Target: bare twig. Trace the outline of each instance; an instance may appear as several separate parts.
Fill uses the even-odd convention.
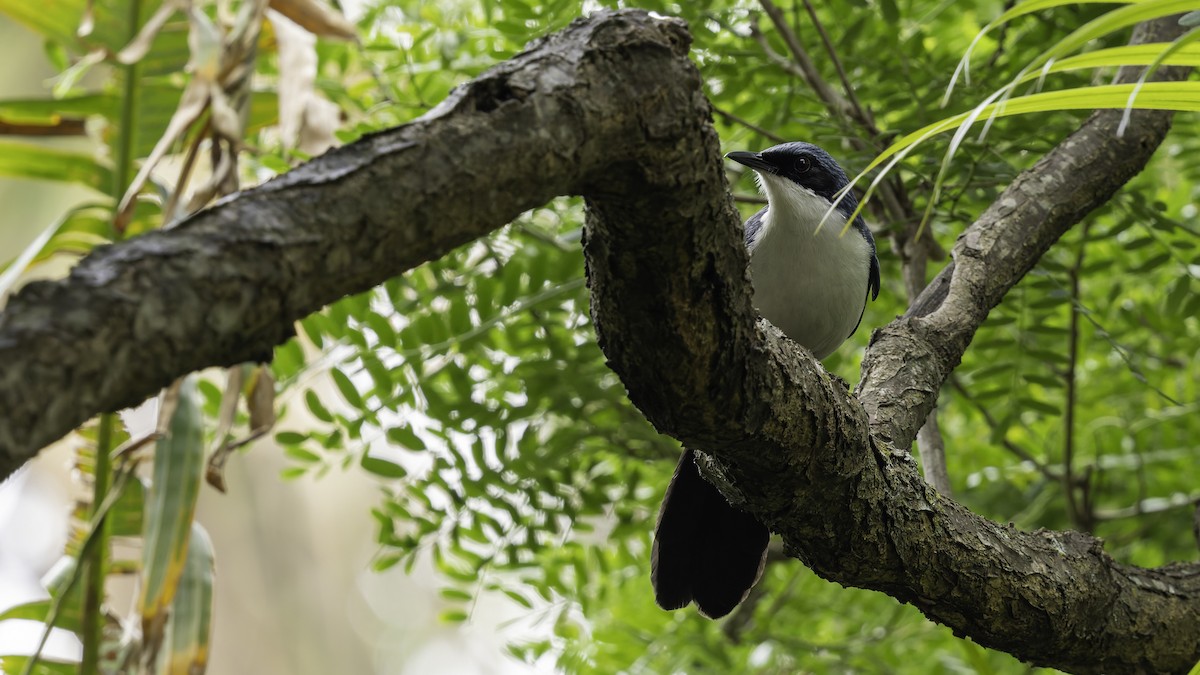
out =
[[[837,72],[847,99],[851,105],[857,119],[867,130],[873,138],[880,134],[872,115],[859,102],[842,63],[838,56],[830,38],[819,18],[810,0],[804,0],[804,5],[814,26],[821,38],[827,52]]]
[[[853,118],[862,124],[865,120],[857,119],[855,107],[850,100],[840,94],[824,80],[812,59],[804,48],[797,35],[786,22],[783,12],[770,0],[760,0],[760,4],[787,45],[801,76],[826,105],[837,110],[840,116]]]
[[[999,33],[996,37],[997,47],[990,56],[985,67],[989,69],[995,66],[999,59],[1005,52],[1005,42],[1012,22],[1004,22],[1000,27]],[[1007,12],[1015,6],[1017,0],[1006,0],[1002,11]]]
[[[763,205],[767,204],[767,200],[765,197],[754,195],[733,194],[733,198],[735,202],[740,203],[758,204]]]
[[[945,458],[945,447],[938,423],[936,407],[930,411],[927,421],[918,432],[917,440],[923,472],[926,481],[942,494],[948,496],[953,496]]]
[[[1062,474],[1038,459],[1029,452],[1006,438],[1002,437],[998,439],[1002,447],[1022,460],[1035,466],[1039,472],[1049,480],[1057,482],[1062,481]],[[952,387],[979,411],[990,429],[998,428],[998,423],[985,405],[974,399],[971,394],[965,387],[957,376],[952,375],[948,381]]]
[[[730,122],[744,126],[752,131],[761,135],[775,143],[783,143],[787,140],[771,131],[766,129],[725,110],[713,106],[713,112]]]
[[[84,119],[64,118],[50,124],[16,123],[0,120],[0,135],[43,136],[77,136],[86,134]]]

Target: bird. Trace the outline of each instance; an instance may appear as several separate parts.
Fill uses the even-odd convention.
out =
[[[754,171],[768,204],[744,222],[744,236],[753,288],[752,303],[760,314],[820,360],[829,355],[858,329],[869,297],[876,300],[880,289],[880,268],[873,235],[860,215],[849,220],[857,209],[857,198],[848,191],[827,219],[825,214],[850,181],[833,156],[814,144],[798,141],[776,145],[760,152],[732,151],[725,157]],[[727,614],[743,601],[763,573],[770,533],[759,520],[729,504],[719,491],[700,475],[692,448],[685,449],[665,494],[655,530],[651,558],[651,580],[658,606],[668,610],[680,609],[694,601],[701,614],[714,620]]]

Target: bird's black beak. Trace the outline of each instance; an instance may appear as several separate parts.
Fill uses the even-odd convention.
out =
[[[762,157],[761,153],[757,153],[741,151],[727,153],[726,158],[758,171],[774,174],[778,173],[777,168],[767,160]]]

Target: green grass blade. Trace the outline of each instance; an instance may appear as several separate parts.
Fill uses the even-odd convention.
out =
[[[211,648],[211,636],[213,616],[213,588],[215,575],[214,552],[211,541],[204,528],[197,523],[193,523],[187,557],[179,587],[171,607],[171,615],[165,644],[168,648],[160,651],[160,663],[166,662],[159,672],[168,673],[191,673],[204,672]]]
[[[1003,24],[1032,13],[1061,6],[1079,4],[1131,4],[1145,0],[1096,0],[1091,3],[1068,0],[1032,0],[1018,4],[1006,11],[983,27],[972,41],[957,65],[942,101],[943,106],[947,105],[957,80],[961,75],[966,83],[970,83],[970,58],[978,44],[988,33]]]
[[[77,675],[78,669],[77,664],[50,660],[39,658],[34,666],[28,671],[35,675]],[[7,675],[16,675],[26,672],[30,660],[29,656],[10,655],[0,656],[0,673]]]
[[[1168,58],[1190,46],[1200,38],[1200,28],[1194,28],[1164,48],[1141,74],[1130,95],[1117,131],[1118,136],[1123,136],[1124,132],[1128,125],[1133,108],[1134,100],[1145,85],[1147,81]]]
[[[37,256],[46,244],[59,230],[70,215],[69,212],[47,227],[16,257],[0,276],[0,301],[2,301],[33,259]]]
[[[1010,99],[1002,103],[990,102],[984,106],[940,120],[900,138],[884,150],[851,181],[850,185],[856,184],[882,164],[887,163],[872,181],[859,204],[859,212],[870,198],[883,177],[919,145],[932,137],[951,130],[967,127],[984,114],[1000,117],[1063,110],[1119,109],[1125,107],[1134,88],[1134,84],[1118,84],[1037,93]],[[1147,82],[1132,105],[1136,109],[1158,109],[1182,112],[1200,112],[1200,82],[1187,81],[1183,82]]]
[[[63,117],[83,117],[95,114],[109,116],[116,110],[116,101],[113,96],[101,94],[89,94],[61,98],[0,100],[0,117],[9,122],[31,124],[53,124]]]
[[[1044,73],[1050,74],[1083,69],[1128,66],[1146,66],[1151,64],[1162,55],[1162,65],[1200,66],[1200,44],[1181,44],[1177,42],[1130,45],[1101,49],[1057,60]],[[1020,83],[1026,82],[1041,76],[1041,73],[1027,75]],[[1179,46],[1164,55],[1164,50],[1173,45]]]
[[[148,643],[159,638],[167,618],[167,610],[175,595],[185,564],[192,528],[195,507],[204,470],[203,417],[195,375],[189,375],[173,388],[177,401],[164,437],[157,442],[154,460],[153,479],[145,499],[144,541],[142,579],[139,601],[145,639]],[[168,390],[162,403],[164,410],[170,407],[172,391]]]
[[[92,155],[54,149],[33,144],[0,140],[0,176],[19,178],[75,182],[103,192],[111,184],[112,178],[111,170],[97,162]]]
[[[57,0],[53,2],[31,2],[27,0],[0,0],[0,12],[6,15],[45,38],[70,46],[76,42],[75,34],[86,6],[86,0]]]

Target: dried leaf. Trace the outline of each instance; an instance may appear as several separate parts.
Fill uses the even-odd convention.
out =
[[[308,31],[318,36],[350,40],[355,39],[357,35],[355,26],[334,9],[321,0],[271,0],[270,7]]]
[[[136,197],[153,169],[180,135],[203,114],[209,100],[209,86],[198,78],[194,78],[185,89],[177,109],[163,134],[131,183],[120,203],[115,221],[119,229],[123,226],[132,214],[132,208]]]
[[[140,61],[149,51],[158,33],[175,12],[184,6],[183,0],[165,0],[137,34],[116,56],[117,61],[127,65]]]
[[[279,116],[280,132],[285,144],[297,148],[310,155],[319,154],[336,144],[335,132],[340,120],[340,109],[334,104],[321,97],[315,86],[317,71],[316,37],[280,14],[273,12],[270,17],[278,45],[279,79]]]
[[[272,428],[276,422],[275,405],[275,382],[269,366],[265,365],[259,365],[252,387],[247,393],[247,403],[250,415],[250,426],[252,431],[259,432]]]
[[[220,407],[215,439],[218,444],[223,444],[230,433],[236,418],[236,414],[244,377],[243,369],[240,365],[227,369],[227,380]]]
[[[210,83],[217,82],[221,72],[221,66],[224,47],[223,31],[208,18],[206,14],[198,9],[192,8],[189,12],[189,31],[188,35],[189,57],[187,69],[194,77]]]

